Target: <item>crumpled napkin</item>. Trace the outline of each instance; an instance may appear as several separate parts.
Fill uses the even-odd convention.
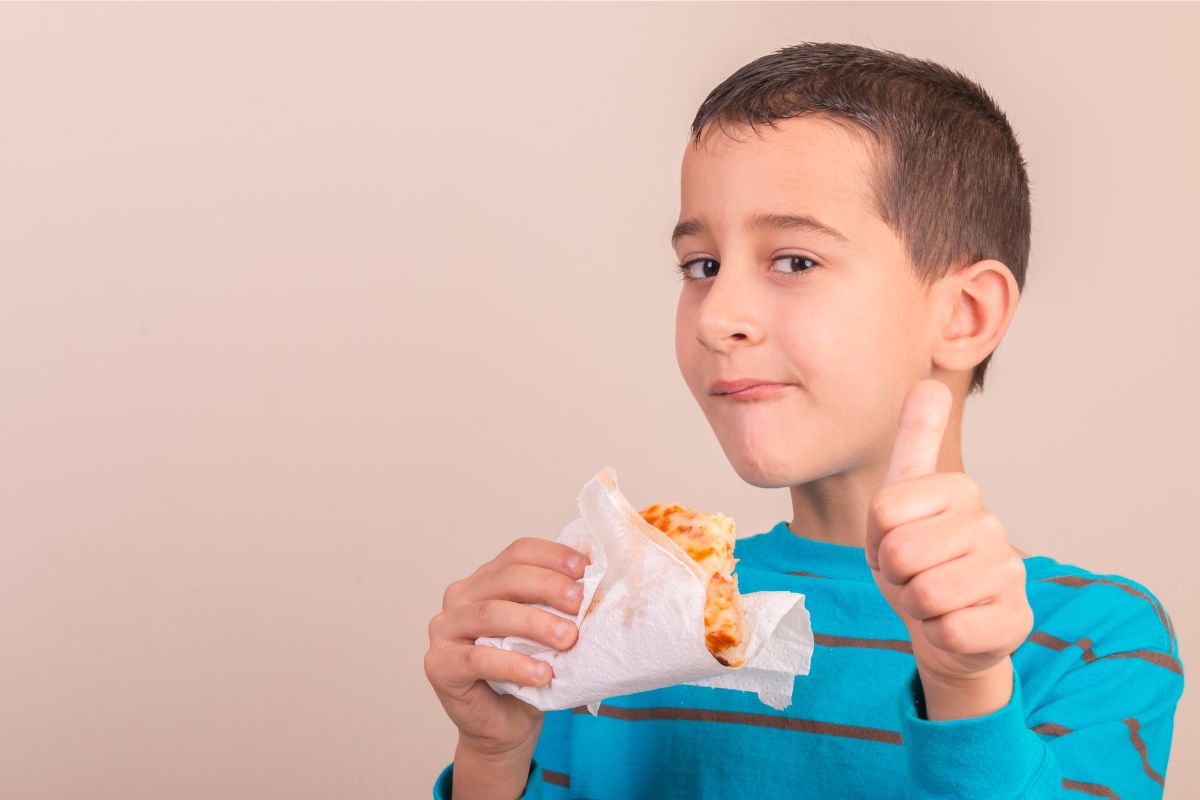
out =
[[[566,525],[556,540],[591,556],[582,579],[584,592],[579,611],[573,616],[543,604],[533,605],[575,622],[580,631],[574,647],[563,652],[522,636],[478,637],[476,643],[526,654],[552,664],[554,676],[548,685],[534,687],[503,681],[487,681],[497,693],[511,694],[541,710],[559,710],[585,705],[596,715],[602,699],[679,684],[756,692],[762,702],[778,710],[790,706],[794,676],[808,674],[814,642],[803,594],[783,591],[752,592],[742,595],[749,637],[745,661],[741,667],[724,667],[706,648],[703,616],[707,578],[700,566],[665,534],[645,521],[618,489],[614,469],[604,468],[582,488],[578,498],[581,517]]]

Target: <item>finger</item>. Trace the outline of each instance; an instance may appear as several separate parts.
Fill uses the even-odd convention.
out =
[[[577,628],[574,622],[530,605],[492,598],[476,603],[459,607],[435,616],[430,624],[430,642],[473,642],[481,636],[523,636],[559,650],[569,649],[577,639]]]
[[[455,644],[441,647],[430,651],[426,666],[427,675],[435,685],[448,689],[467,688],[479,680],[506,681],[523,685],[538,686],[547,684],[554,673],[550,665],[533,657],[485,645]]]
[[[556,570],[573,578],[582,577],[585,567],[590,561],[589,555],[561,543],[536,537],[522,537],[509,544],[492,562],[497,566],[520,563],[530,564]]]
[[[459,593],[460,605],[468,605],[492,598],[522,602],[543,603],[574,615],[578,610],[583,592],[583,584],[558,571],[528,564],[513,563],[504,565],[498,569],[478,574],[469,580]]]
[[[993,600],[1003,589],[1008,576],[999,573],[987,559],[975,552],[933,567],[914,576],[899,591],[899,603],[903,610],[914,619],[923,620],[929,619]]]
[[[883,487],[872,497],[868,512],[885,532],[903,525],[944,514],[978,509],[982,504],[981,491],[973,479],[964,472],[937,472],[908,479]]]
[[[972,552],[976,545],[976,539],[965,517],[940,515],[931,519],[923,519],[902,525],[891,530],[882,538],[877,551],[878,567],[887,581],[898,586],[906,583],[918,574]]]
[[[443,609],[447,610],[482,598],[469,592],[472,585],[479,578],[499,571],[508,565],[520,563],[533,565],[560,572],[573,579],[581,578],[590,560],[589,555],[557,542],[535,537],[524,537],[513,541],[493,559],[477,568],[471,576],[452,583],[446,588],[443,598]]]
[[[942,441],[951,408],[952,394],[946,385],[935,379],[921,379],[909,391],[902,406],[899,424],[888,471],[884,482],[885,486],[905,479],[935,472]]]
[[[927,474],[882,487],[875,494],[869,503],[865,547],[868,562],[874,570],[879,568],[879,549],[890,532],[902,526],[942,515],[958,507],[969,508],[979,502],[978,486],[964,472]]]
[[[991,602],[967,607],[921,622],[922,631],[931,643],[940,649],[964,655],[974,655],[990,657],[1009,655],[1019,647],[1030,627],[1028,609],[1024,613],[1014,610],[1013,604],[1004,602]]]

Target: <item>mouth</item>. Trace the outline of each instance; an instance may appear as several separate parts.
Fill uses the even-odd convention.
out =
[[[744,400],[764,398],[777,396],[789,388],[790,384],[770,383],[757,383],[732,391],[715,392],[716,396],[729,399]]]

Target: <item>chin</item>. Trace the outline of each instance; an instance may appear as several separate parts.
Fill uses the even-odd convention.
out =
[[[729,441],[722,439],[721,444],[727,458],[733,468],[740,478],[749,484],[758,488],[781,488],[799,484],[806,481],[806,465],[799,463],[795,456],[790,456],[780,447],[778,442],[771,444],[757,442]]]
[[[781,474],[774,474],[762,471],[756,467],[750,468],[743,464],[733,463],[735,471],[743,481],[752,486],[765,489],[786,488],[801,482]]]

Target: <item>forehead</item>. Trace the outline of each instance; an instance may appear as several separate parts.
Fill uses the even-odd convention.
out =
[[[714,123],[707,125],[699,145],[690,140],[684,155],[681,174],[681,219],[698,219],[710,228],[731,230],[753,214],[761,212],[803,214],[812,216],[842,232],[854,242],[857,235],[874,235],[866,229],[882,224],[875,213],[870,193],[870,180],[874,163],[865,132],[861,134],[820,117],[798,117],[776,121],[777,130],[760,123],[756,133],[743,124],[735,128],[726,123],[727,134]]]

